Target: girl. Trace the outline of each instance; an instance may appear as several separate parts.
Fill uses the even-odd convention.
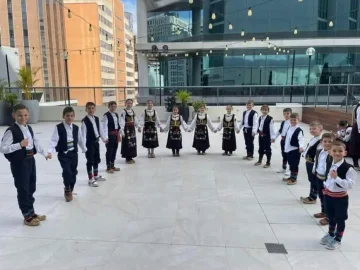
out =
[[[352,127],[350,126],[346,120],[340,120],[337,127],[338,127],[338,131],[335,134],[336,139],[343,142],[346,146],[347,152],[349,152],[349,144],[352,131]]]
[[[221,131],[222,128],[224,128],[222,144],[222,148],[224,152],[223,155],[226,156],[231,156],[234,151],[237,149],[236,142],[235,130],[237,134],[238,133],[240,132],[237,122],[236,115],[232,113],[233,107],[229,104],[226,108],[227,114],[224,114],[223,118],[217,128],[218,131]]]
[[[140,124],[143,129],[143,133],[142,146],[148,149],[148,158],[155,158],[154,149],[158,147],[159,146],[158,139],[157,128],[160,128],[160,132],[162,129],[160,126],[160,121],[156,112],[153,108],[153,101],[148,99],[147,104],[147,108],[141,116],[140,120]]]
[[[123,138],[121,148],[121,153],[122,157],[126,159],[126,163],[130,164],[134,164],[136,162],[132,159],[137,156],[137,152],[136,133],[135,127],[138,127],[138,131],[141,132],[141,128],[138,123],[138,120],[135,113],[132,109],[133,103],[133,99],[127,99],[125,103],[126,107],[121,114],[120,119],[120,125]]]
[[[205,106],[201,106],[199,110],[200,111],[194,118],[188,131],[190,132],[195,129],[194,139],[193,144],[193,148],[197,149],[198,155],[204,155],[206,150],[210,147],[208,132],[208,128],[207,125],[215,134],[217,131],[214,127],[209,116],[205,112]]]
[[[175,157],[175,156],[179,157],[180,156],[179,152],[182,147],[182,138],[180,126],[182,126],[184,130],[188,130],[188,127],[181,116],[179,114],[179,110],[177,106],[174,106],[172,115],[168,118],[165,128],[162,130],[166,132],[169,131],[168,136],[167,145],[165,146],[169,149],[172,149],[173,156]]]

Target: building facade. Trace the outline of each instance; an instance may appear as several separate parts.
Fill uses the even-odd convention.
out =
[[[133,99],[136,104],[136,97],[137,93],[136,86],[136,77],[137,77],[135,69],[135,50],[134,33],[134,29],[133,14],[125,11],[125,39],[126,49],[125,53],[126,65],[126,99]]]

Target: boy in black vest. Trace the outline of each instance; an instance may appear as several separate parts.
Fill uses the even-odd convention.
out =
[[[344,143],[335,140],[331,147],[331,154],[333,158],[333,162],[329,163],[329,174],[324,184],[324,188],[326,213],[329,219],[329,231],[320,241],[321,244],[326,245],[326,248],[332,250],[336,249],[340,247],[345,228],[345,222],[348,217],[348,205],[349,203],[348,190],[353,188],[356,180],[357,174],[352,165],[347,163],[344,158],[346,155],[346,147]]]
[[[328,225],[328,217],[327,219],[324,203],[324,196],[323,192],[324,188],[324,183],[326,179],[329,172],[328,169],[331,167],[327,167],[327,164],[332,162],[332,158],[329,152],[332,144],[334,140],[334,136],[330,133],[326,133],[322,135],[321,142],[322,149],[318,150],[315,157],[315,161],[312,172],[315,178],[316,188],[320,201],[321,205],[321,209],[320,213],[313,214],[315,218],[320,218],[319,224],[324,225]]]
[[[41,146],[31,127],[27,123],[29,116],[29,111],[24,105],[20,104],[14,106],[13,115],[16,122],[6,130],[0,145],[0,152],[4,154],[9,161],[12,174],[14,179],[14,183],[17,190],[17,197],[19,206],[24,218],[24,225],[31,226],[36,226],[40,225],[40,221],[44,221],[46,216],[37,214],[35,213],[34,206],[35,199],[34,194],[36,190],[36,165],[34,156],[37,152],[43,155],[46,159],[51,158],[51,154],[46,154]]]
[[[290,125],[290,116],[292,112],[292,109],[290,108],[285,108],[284,110],[283,108],[283,113],[284,119],[281,123],[279,131],[277,132],[277,136],[275,137],[281,136],[280,147],[281,145],[282,161],[282,168],[276,173],[285,173],[285,175],[290,175],[290,173],[286,171],[288,162],[287,155],[285,151],[285,141],[287,130],[289,129]]]
[[[97,181],[105,181],[105,178],[98,174],[98,166],[101,161],[100,156],[100,151],[99,140],[101,137],[103,141],[106,142],[103,134],[103,129],[100,128],[100,122],[98,117],[94,115],[96,110],[96,105],[92,102],[86,102],[86,111],[88,114],[82,120],[81,132],[87,149],[85,156],[86,156],[87,161],[86,165],[89,179],[88,185],[92,187],[98,187]]]
[[[266,165],[265,163],[264,168],[269,168],[272,154],[271,147],[271,143],[275,142],[275,138],[276,134],[274,128],[274,124],[273,119],[272,117],[268,115],[269,111],[269,106],[264,104],[261,108],[262,115],[259,119],[259,126],[258,130],[259,138],[259,159],[257,163],[255,163],[255,166],[259,166],[262,164],[262,160],[264,155],[265,154],[267,158]]]
[[[50,141],[50,146],[48,152],[52,154],[55,150],[58,154],[58,159],[63,170],[62,174],[64,187],[64,195],[66,202],[70,202],[73,198],[72,194],[76,183],[76,177],[78,173],[77,169],[78,165],[78,144],[85,154],[87,150],[85,144],[78,126],[73,123],[75,113],[72,107],[66,107],[63,111],[63,117],[64,121],[56,126]]]
[[[290,177],[288,178],[286,177],[282,180],[288,184],[286,185],[294,185],[297,183],[297,179],[298,173],[301,154],[304,150],[304,138],[303,131],[298,125],[299,119],[299,115],[296,113],[292,113],[290,117],[290,126],[286,134],[285,143],[285,151],[287,155],[289,167],[290,167]]]
[[[303,155],[306,160],[306,167],[308,178],[309,183],[310,181],[310,189],[309,196],[305,197],[300,197],[300,200],[305,204],[315,204],[317,199],[318,192],[317,188],[316,179],[313,173],[313,169],[315,156],[317,151],[322,148],[320,142],[321,137],[321,133],[323,129],[323,127],[319,122],[315,121],[309,124],[310,133],[313,137],[309,142],[305,150]]]
[[[253,110],[254,104],[253,100],[249,100],[246,105],[247,110],[243,112],[243,117],[239,129],[244,128],[244,136],[247,154],[247,155],[242,158],[245,160],[251,160],[253,159],[254,149],[254,138],[257,132],[258,128],[258,116],[257,112]]]
[[[120,168],[115,168],[115,160],[119,142],[121,142],[120,129],[119,115],[115,112],[117,108],[117,105],[115,101],[108,102],[109,111],[103,115],[103,127],[104,137],[106,144],[106,162],[107,168],[106,172],[112,174],[116,171],[120,171]]]

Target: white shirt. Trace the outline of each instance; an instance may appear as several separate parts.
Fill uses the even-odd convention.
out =
[[[313,173],[315,172],[320,175],[323,176],[326,174],[326,161],[329,154],[328,151],[322,150],[319,155],[319,159],[320,160],[316,161],[316,157],[315,160],[315,164],[316,164],[317,161],[317,167],[315,169],[315,166],[313,168]]]
[[[243,127],[247,128],[251,127],[248,125],[249,121],[248,122],[249,115],[252,110],[248,110],[245,112],[245,116],[243,120],[243,121],[240,122],[239,129],[243,128],[242,127],[242,122],[244,122],[244,126]],[[258,129],[258,115],[256,112],[253,117],[253,120],[252,133],[256,134]]]
[[[219,131],[223,128],[224,117],[226,122],[230,122],[234,116],[234,129],[237,131],[239,131],[239,127],[237,123],[237,119],[235,114],[225,114],[224,116],[221,120],[217,128],[218,132]]]
[[[270,128],[270,135],[271,139],[275,139],[276,137],[276,133],[274,128],[274,124],[273,120],[271,120],[269,130]],[[263,115],[260,117],[259,130],[262,131],[263,131],[263,127],[266,119],[268,116],[269,115]]]
[[[182,126],[184,130],[188,130],[188,126],[187,125],[183,119],[182,116],[181,117],[178,113],[177,115],[171,114],[168,119],[165,125],[164,130],[166,133],[170,128],[170,124],[171,120],[178,121],[180,120],[181,122],[181,126]]]
[[[290,126],[290,119],[286,120],[284,120],[283,130],[282,128],[281,133],[280,132],[280,128],[276,135],[277,138],[278,136],[282,135],[280,136],[285,137],[288,130]]]
[[[337,131],[337,133],[339,137],[339,139],[343,141],[343,142],[347,142],[349,141],[351,137],[352,127],[347,127],[346,129],[342,129]]]
[[[32,137],[30,131],[27,126],[22,125],[16,122],[15,124],[17,124],[20,128],[23,134],[24,138],[28,140],[28,146],[26,146],[26,150],[31,150],[35,147],[35,148],[39,154],[43,155],[44,157],[46,156],[46,152],[44,150],[41,146],[34,131],[34,137]],[[9,130],[7,131],[6,131],[1,142],[0,147],[0,152],[4,154],[9,154],[22,149],[21,144],[22,143],[13,143],[13,136],[12,132]]]
[[[206,116],[207,120],[207,124],[211,131],[214,131],[215,129],[213,124],[209,115],[205,113],[197,113],[192,121],[192,123],[190,125],[189,129],[194,130],[196,126],[196,122],[198,118],[201,120],[205,119]]]
[[[148,110],[147,108],[146,112],[144,112],[142,114],[140,118],[139,123],[141,127],[144,127],[145,123],[145,114],[146,113],[147,116],[152,117],[153,117],[155,113],[155,124],[159,129],[160,127],[160,120],[157,113],[152,109],[153,110]]]
[[[339,167],[344,161],[344,159],[336,163],[333,162],[333,165],[331,166],[330,171],[326,181],[325,180],[324,185],[329,191],[334,192],[341,192],[346,191],[353,188],[355,185],[355,183],[357,175],[356,171],[352,168],[349,168],[349,169],[346,174],[346,179],[342,179],[339,177],[333,178],[329,175],[332,170],[337,170]],[[336,184],[340,185],[342,187],[338,187]]]
[[[102,121],[103,129],[103,136],[106,141],[108,138],[108,118],[106,113],[103,117]],[[119,120],[114,112],[109,111],[109,112],[112,116],[114,122],[115,128],[115,130],[118,130],[119,128]]]
[[[51,137],[50,142],[49,148],[48,152],[51,153],[55,152],[55,147],[57,146],[59,139],[59,135],[57,126],[55,126],[55,128]],[[67,142],[72,142],[74,141],[73,134],[73,124],[68,125],[64,121],[63,124],[65,128],[67,136]],[[84,154],[87,150],[86,145],[82,135],[80,131],[78,133],[78,143]],[[71,148],[67,150],[70,151],[74,150],[74,148]],[[65,154],[67,152],[66,150]]]
[[[297,147],[291,146],[290,143],[292,136],[297,128],[300,127],[297,125],[295,126],[290,126],[286,134],[285,147],[285,152],[287,153],[294,150],[299,149],[304,147],[304,139],[303,132],[300,131],[297,139],[298,139],[299,144],[299,148]]]
[[[303,154],[304,157],[306,158],[307,153],[310,147],[311,147],[317,143],[319,140],[320,142],[321,136],[316,136],[318,137],[313,137],[309,142]],[[320,143],[317,147],[317,151],[318,150],[322,149],[322,147]]]
[[[101,137],[105,142],[106,138],[103,133],[103,129],[99,126],[100,134],[97,128],[96,122],[94,117],[87,115],[87,116],[91,122],[94,130],[95,136],[97,138]],[[85,123],[83,120],[81,127],[81,131],[84,142],[86,145],[87,133],[87,128]]]

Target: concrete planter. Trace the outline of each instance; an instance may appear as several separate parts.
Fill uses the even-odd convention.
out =
[[[21,102],[20,103],[26,106],[29,110],[29,115],[30,115],[28,123],[31,124],[37,124],[35,123],[39,122],[40,116],[40,110],[39,101],[37,100],[21,100]]]

